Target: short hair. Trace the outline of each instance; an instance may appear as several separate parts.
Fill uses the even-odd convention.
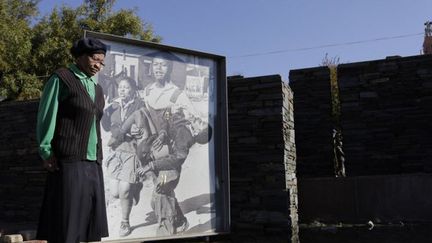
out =
[[[123,80],[128,82],[132,90],[134,91],[138,90],[138,87],[135,80],[127,76],[125,76],[118,79],[118,83],[119,85],[122,80],[123,82]]]

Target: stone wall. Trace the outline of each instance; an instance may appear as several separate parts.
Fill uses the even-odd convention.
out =
[[[228,79],[228,104],[230,155],[230,186],[232,221],[232,229],[234,234],[241,232],[251,232],[255,234],[284,234],[292,236],[292,242],[296,242],[298,230],[297,221],[297,188],[295,170],[295,154],[292,94],[288,86],[282,82],[280,76],[270,76],[250,78],[232,77]]]
[[[432,55],[426,55],[408,57],[392,57],[380,60],[339,65],[337,69],[339,86],[341,109],[341,121],[346,172],[347,176],[396,174],[411,173],[432,173],[432,115],[431,111],[432,99]],[[303,177],[311,177],[334,176],[332,137],[330,76],[328,67],[317,67],[308,69],[290,70],[290,85],[294,93],[294,97],[298,176]]]
[[[346,170],[348,175],[369,175],[415,173],[432,173],[432,165],[432,56],[426,55],[401,58],[395,58],[366,62],[338,65],[338,76],[340,91],[344,149],[346,156]]]
[[[295,125],[295,132],[297,152],[297,176],[333,176],[334,172],[333,161],[332,132],[333,128],[331,114],[331,101],[330,72],[327,67],[318,67],[314,68],[295,70],[291,70],[289,76],[290,80],[289,84],[294,94],[294,103],[295,111],[294,115]]]
[[[284,147],[284,155],[285,175],[286,189],[289,194],[289,205],[292,235],[291,238],[291,242],[294,243],[299,242],[298,209],[298,190],[296,170],[296,147],[295,140],[294,117],[293,94],[289,86],[283,83],[282,87],[283,95],[283,125]]]
[[[0,220],[0,229],[9,230],[24,229],[28,228],[33,229],[39,215],[39,209],[41,204],[46,172],[43,171],[37,150],[35,130],[36,126],[37,101],[32,101],[28,102],[8,102],[0,103],[0,122],[2,130],[2,134],[0,137]]]

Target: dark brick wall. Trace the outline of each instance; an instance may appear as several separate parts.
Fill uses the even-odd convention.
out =
[[[340,65],[338,69],[338,76],[341,98],[342,127],[344,138],[344,149],[346,156],[346,173],[352,176],[363,175],[394,174],[432,172],[432,62],[432,55],[401,58],[395,58],[375,61]]]
[[[15,229],[24,225],[28,225],[33,229],[39,215],[39,208],[41,204],[41,198],[45,181],[45,173],[42,168],[37,149],[35,132],[36,124],[36,116],[38,105],[38,101],[32,101],[28,102],[6,102],[0,103],[0,122],[2,130],[2,134],[0,137],[0,220],[0,229]]]
[[[230,157],[230,170],[232,226],[233,233],[251,230],[255,233],[265,234],[274,232],[290,234],[291,224],[294,237],[298,229],[297,222],[297,188],[295,172],[295,156],[292,94],[288,86],[284,84],[279,76],[270,76],[250,78],[232,77],[228,79],[228,102]]]
[[[337,69],[341,106],[341,120],[346,172],[347,176],[416,173],[432,173],[432,167],[432,105],[432,56],[428,55],[399,58],[395,57],[380,60],[339,65]],[[305,177],[334,176],[333,167],[331,108],[331,100],[329,70],[326,66],[308,69],[290,70],[290,85],[294,94],[295,117],[298,176]]]
[[[332,130],[331,105],[330,73],[328,67],[318,67],[309,69],[291,70],[289,76],[290,82],[289,84],[294,94],[294,109],[295,131],[297,155],[297,174],[299,177],[310,176],[333,176],[334,173],[333,164]]]

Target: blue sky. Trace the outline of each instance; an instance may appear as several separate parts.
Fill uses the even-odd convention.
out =
[[[136,0],[118,0],[113,8],[136,8],[136,13],[145,21],[153,25],[155,33],[163,37],[163,44],[217,54],[227,57],[227,75],[242,75],[248,77],[277,74],[281,75],[284,81],[288,81],[289,70],[306,68],[319,66],[326,53],[331,57],[339,57],[341,63],[347,63],[380,59],[395,55],[406,56],[419,55],[422,47],[425,20],[432,20],[432,0],[365,0],[357,1],[335,0]],[[46,14],[54,6],[64,3],[73,7],[78,6],[83,1],[73,0],[63,1],[43,0],[38,4],[42,14]]]

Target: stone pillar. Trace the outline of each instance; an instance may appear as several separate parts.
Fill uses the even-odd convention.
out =
[[[285,175],[286,185],[287,192],[289,193],[289,206],[291,223],[292,237],[291,235],[292,242],[299,242],[298,210],[298,192],[297,188],[296,165],[296,150],[295,141],[294,118],[293,93],[288,85],[284,84],[282,85],[283,97],[283,134],[285,143],[284,152]]]
[[[297,209],[297,193],[295,157],[294,130],[292,96],[290,89],[281,79],[279,75],[248,78],[236,76],[228,79],[228,106],[230,153],[230,174],[231,218],[233,235],[263,235],[268,240],[272,239],[271,236],[283,237],[288,241],[292,238],[294,242],[298,242]]]

